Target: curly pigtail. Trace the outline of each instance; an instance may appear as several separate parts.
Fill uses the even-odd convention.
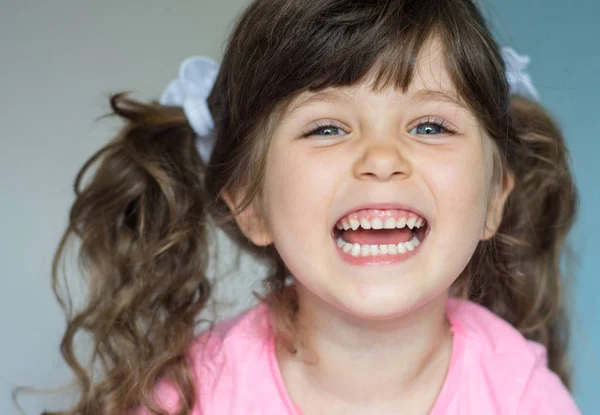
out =
[[[66,412],[45,412],[49,415],[117,414],[142,404],[158,414],[164,414],[152,400],[152,389],[159,378],[166,377],[178,386],[183,410],[191,408],[194,402],[194,382],[185,358],[185,350],[194,334],[197,316],[209,298],[210,286],[205,274],[208,257],[205,225],[205,197],[202,183],[204,166],[195,148],[195,136],[180,108],[141,104],[120,94],[110,97],[114,113],[129,122],[120,134],[91,158],[80,171],[75,182],[76,199],[70,212],[70,222],[56,253],[53,266],[53,284],[55,292],[68,317],[68,325],[61,344],[62,355],[75,373],[81,392],[78,403]],[[63,261],[67,244],[74,235],[80,241],[79,262],[88,281],[86,304],[77,312],[59,291],[58,270]],[[94,346],[90,368],[86,369],[75,355],[75,336],[80,333],[90,334]],[[83,185],[83,178],[93,167],[95,171],[89,183]]]
[[[549,367],[558,374],[566,386],[570,386],[570,375],[567,363],[568,329],[563,288],[565,280],[560,264],[561,254],[566,251],[565,243],[566,237],[574,221],[578,200],[578,196],[568,164],[569,156],[560,128],[537,102],[518,96],[513,96],[511,105],[513,137],[508,140],[505,148],[497,152],[500,157],[499,165],[506,166],[515,174],[515,186],[507,201],[502,222],[496,235],[490,240],[481,243],[466,270],[469,277],[468,284],[460,287],[464,295],[492,310],[513,325],[527,338],[541,343],[547,348]]]

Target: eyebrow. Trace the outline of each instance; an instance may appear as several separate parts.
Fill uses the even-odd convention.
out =
[[[422,101],[432,101],[443,102],[457,105],[457,106],[468,111],[471,111],[471,108],[459,97],[452,91],[436,90],[422,89],[415,92],[412,96],[409,102]]]
[[[420,102],[433,101],[453,104],[463,109],[471,111],[470,107],[452,91],[443,90],[421,89],[411,94],[408,101],[411,104]],[[329,89],[312,94],[306,98],[293,103],[284,111],[284,117],[286,117],[302,107],[309,105],[316,102],[338,103],[350,99],[350,95],[342,89]]]
[[[309,105],[315,102],[325,102],[334,104],[346,100],[350,98],[348,93],[340,89],[329,89],[312,94],[306,98],[292,102],[284,112],[284,117],[288,116],[294,112],[302,107]]]

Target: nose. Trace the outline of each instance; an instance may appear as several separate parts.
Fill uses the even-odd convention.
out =
[[[384,142],[370,142],[364,149],[360,157],[355,164],[354,169],[354,173],[356,177],[362,180],[370,180],[385,181],[396,178],[401,178],[410,176],[411,172],[411,166],[405,155],[399,150],[398,143]]]

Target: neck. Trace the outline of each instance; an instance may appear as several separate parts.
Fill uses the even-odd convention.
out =
[[[422,306],[399,317],[386,320],[363,320],[349,315],[320,300],[298,283],[299,312],[298,319],[302,344],[297,355],[291,356],[282,351],[277,352],[286,384],[304,385],[325,395],[332,400],[358,406],[376,401],[387,402],[398,401],[419,391],[419,385],[438,385],[432,393],[434,401],[443,382],[450,359],[451,341],[448,322],[445,317],[445,306],[447,294],[442,295]],[[299,394],[307,394],[306,389]]]

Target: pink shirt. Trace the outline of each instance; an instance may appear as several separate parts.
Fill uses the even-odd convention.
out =
[[[430,415],[470,415],[519,414],[568,415],[580,413],[570,395],[557,376],[547,368],[545,348],[539,344],[526,340],[517,330],[488,310],[473,303],[450,298],[447,308],[447,315],[453,331],[453,348],[449,370],[444,384]],[[195,415],[302,415],[287,393],[278,366],[274,351],[274,337],[269,325],[267,305],[260,304],[234,319],[216,325],[206,343],[206,336],[200,335],[190,351],[198,384],[198,402],[191,413]],[[157,389],[158,400],[171,411],[176,407],[176,392],[164,382]],[[149,413],[141,409],[138,415]]]

